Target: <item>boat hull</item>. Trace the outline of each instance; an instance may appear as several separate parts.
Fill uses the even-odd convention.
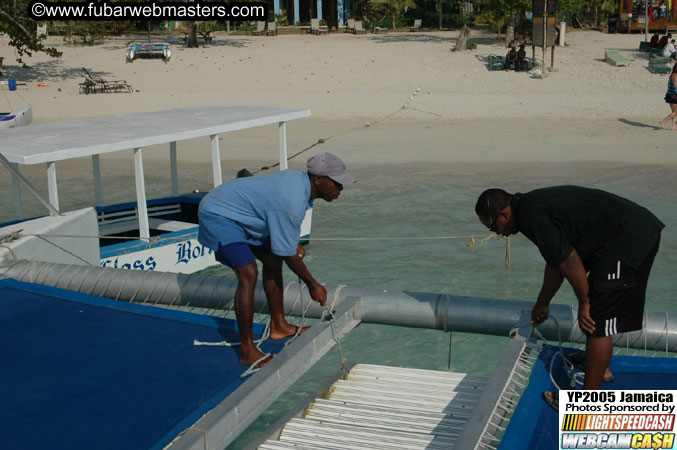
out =
[[[176,273],[195,273],[217,264],[213,251],[204,246],[197,241],[197,235],[198,227],[196,226],[189,237],[162,237],[172,242],[164,244],[148,244],[141,241],[135,241],[127,244],[128,248],[123,247],[112,250],[102,249],[102,256],[100,262],[101,267],[146,270]],[[310,238],[309,222],[306,234],[300,236],[299,243],[307,243]]]
[[[159,271],[177,273],[193,273],[217,264],[213,251],[205,247],[197,241],[198,232],[197,213],[199,202],[205,193],[194,193],[181,196],[177,199],[171,198],[160,199],[149,202],[149,209],[154,215],[150,222],[157,226],[153,229],[153,236],[148,241],[135,239],[120,243],[111,240],[111,236],[127,234],[131,236],[138,235],[136,220],[136,203],[121,204],[99,209],[99,225],[100,235],[109,237],[102,243],[100,266],[105,267]],[[309,208],[302,223],[299,242],[303,244],[309,242],[313,208]],[[125,223],[130,225],[125,229]]]
[[[0,129],[13,127],[18,126],[23,126],[27,125],[31,123],[33,118],[32,111],[32,107],[28,105],[28,107],[12,113],[5,116],[0,116]]]

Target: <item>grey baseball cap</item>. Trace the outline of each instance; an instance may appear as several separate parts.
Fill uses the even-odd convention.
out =
[[[322,153],[309,158],[307,162],[307,172],[314,175],[326,176],[339,183],[345,185],[354,183],[358,180],[348,173],[347,173],[345,165],[340,158],[330,153]]]

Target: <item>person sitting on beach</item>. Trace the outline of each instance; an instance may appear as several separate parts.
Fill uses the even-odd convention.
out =
[[[628,200],[604,191],[575,186],[557,186],[533,190],[523,194],[510,194],[501,189],[487,189],[479,196],[475,209],[481,223],[491,231],[504,236],[522,233],[537,246],[546,262],[542,286],[531,314],[531,323],[537,326],[548,318],[550,302],[566,278],[571,285],[578,300],[578,325],[586,336],[585,371],[584,389],[601,390],[602,381],[613,379],[609,366],[613,351],[613,335],[642,329],[647,282],[660,241],[660,237],[664,224],[648,210]],[[544,392],[542,397],[554,410],[558,408],[558,393]]]
[[[672,37],[671,33],[667,33],[667,34],[661,37],[656,47],[657,48],[662,49],[666,48],[665,47],[669,42]]]
[[[668,80],[668,86],[667,91],[665,97],[665,101],[669,106],[671,110],[671,113],[663,119],[660,123],[661,128],[665,129],[665,123],[670,119],[672,123],[672,130],[677,130],[676,124],[677,116],[677,62],[673,66],[672,71]]]
[[[512,65],[515,65],[515,70],[519,70],[516,64],[517,62],[517,53],[515,49],[515,47],[511,47],[509,51],[506,56],[505,67],[505,71],[509,71]]]
[[[676,41],[673,38],[664,48],[662,53],[663,57],[669,57],[675,59],[677,51],[675,44]]]
[[[520,71],[529,69],[528,68],[527,62],[526,58],[525,45],[521,44],[517,53],[516,66],[516,70]]]
[[[658,45],[660,37],[658,32],[655,32],[652,37],[650,41],[650,47],[653,48],[659,48]]]
[[[237,179],[220,185],[203,198],[199,206],[199,227],[198,240],[201,244],[214,251],[216,260],[232,269],[237,277],[237,285],[234,301],[234,305],[241,341],[240,363],[261,367],[270,361],[274,355],[267,357],[255,346],[252,331],[254,307],[254,292],[258,275],[255,258],[261,260],[263,284],[271,316],[270,339],[283,339],[305,331],[288,323],[284,316],[282,266],[283,261],[307,285],[311,298],[324,306],[327,299],[327,290],[314,279],[303,262],[305,251],[299,243],[301,225],[307,210],[315,199],[320,198],[328,202],[338,199],[344,185],[358,181],[347,173],[345,165],[336,155],[325,153],[311,157],[307,162],[307,173],[295,170],[286,170],[271,174]]]

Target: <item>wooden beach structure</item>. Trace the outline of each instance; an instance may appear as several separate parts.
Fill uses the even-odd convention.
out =
[[[617,5],[617,10],[620,16],[617,23],[616,28],[616,32],[642,32],[646,30],[647,19],[648,21],[648,32],[652,32],[668,33],[666,32],[677,31],[677,14],[675,11],[675,0],[648,0],[648,4],[640,0],[618,0]]]

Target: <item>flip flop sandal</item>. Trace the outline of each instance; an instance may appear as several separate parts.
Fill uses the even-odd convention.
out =
[[[574,353],[570,353],[566,356],[568,360],[572,363],[575,368],[585,373],[585,368],[586,352],[576,352]],[[612,372],[609,376],[604,376],[603,381],[605,383],[613,382],[615,378]]]
[[[548,391],[546,391],[542,393],[542,397],[546,404],[548,404],[553,410],[557,412],[559,411],[558,394],[554,392]],[[552,398],[549,398],[547,394],[551,394]]]

